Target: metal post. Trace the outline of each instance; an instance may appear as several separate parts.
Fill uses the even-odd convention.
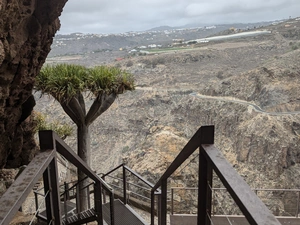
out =
[[[67,202],[67,192],[65,188],[64,197],[64,211],[66,224],[68,224],[68,217]]]
[[[34,193],[35,199],[36,210],[37,212],[39,208],[38,205],[39,205],[38,200],[38,195],[35,191]]]
[[[171,215],[175,214],[174,213],[174,190],[175,189],[171,188]]]
[[[106,202],[106,193],[105,189],[102,189],[101,193],[102,193],[103,204],[107,203]],[[105,181],[105,177],[102,177],[103,181]]]
[[[126,178],[126,170],[124,166],[122,167],[123,169],[123,203],[126,204],[127,204],[127,194],[126,190],[127,186],[126,188],[127,183]]]
[[[47,224],[49,224],[52,220],[52,211],[50,195],[50,189],[49,172],[49,167],[44,171],[43,176],[44,189],[45,197],[46,213],[47,220]]]
[[[102,191],[102,187],[100,182],[98,181],[96,181],[94,185],[94,197],[95,213],[96,211],[98,225],[103,225],[103,221],[102,200],[102,194],[101,196]]]
[[[114,194],[112,193],[110,193],[110,213],[111,221],[111,225],[114,225],[115,223],[115,218],[114,214],[115,216],[114,205]]]
[[[79,187],[80,189],[79,184],[78,182],[76,185],[76,214],[78,214],[79,216],[80,210],[80,191]]]
[[[201,148],[200,147],[199,162],[199,179],[198,188],[198,213],[197,224],[200,225],[211,225],[211,219],[210,221],[211,214],[212,192],[211,187],[212,189],[212,170],[211,166],[207,161],[203,153],[203,149]]]
[[[47,221],[48,225],[54,218],[54,223],[56,224],[60,224],[61,222],[60,198],[59,193],[58,181],[57,176],[58,178],[57,172],[56,157],[54,157],[52,161],[50,163],[48,167],[43,174],[44,184],[44,189],[46,197],[45,199],[46,203],[46,209]]]
[[[91,206],[90,201],[90,186],[89,185],[85,188],[87,188],[87,198],[88,208],[92,208],[89,206]]]
[[[215,191],[212,187],[212,214],[214,217],[214,213],[215,209],[214,210],[215,204],[214,205],[215,200]]]
[[[60,199],[59,186],[58,177],[57,164],[57,160],[55,156],[54,158],[49,165],[50,171],[49,169],[50,174],[50,178],[51,190],[50,194],[51,198],[52,206],[53,207],[52,210],[54,218],[54,223],[57,224],[61,224],[61,218]]]
[[[296,218],[298,218],[299,210],[300,197],[300,193],[298,190],[298,194],[297,198],[298,196],[297,200],[296,213]]]
[[[153,225],[154,225],[154,216],[155,212],[154,214],[155,208],[155,197],[154,190],[151,190],[151,220],[150,224]]]
[[[161,185],[162,192],[161,197],[161,225],[166,225],[167,223],[167,180],[162,180]]]
[[[66,200],[69,200],[70,198],[69,188],[69,184],[65,182],[64,183],[64,187],[66,195]]]
[[[158,221],[158,225],[161,225],[162,224],[161,220],[162,216],[161,209],[161,198],[162,194],[158,194],[160,195],[157,195],[157,200],[158,198],[157,203],[157,211]]]

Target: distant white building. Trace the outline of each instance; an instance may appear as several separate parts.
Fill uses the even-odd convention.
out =
[[[128,52],[130,53],[135,53],[139,52],[135,49],[133,49]]]
[[[152,44],[148,45],[148,48],[156,48],[158,46],[155,44]]]
[[[216,26],[207,26],[209,27],[205,27],[205,29],[216,29]]]

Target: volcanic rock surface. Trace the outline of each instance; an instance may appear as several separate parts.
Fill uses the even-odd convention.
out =
[[[32,130],[33,125],[31,121],[25,119],[30,115],[35,103],[32,93],[34,83],[34,79],[44,62],[49,52],[53,37],[60,26],[58,19],[67,0],[47,0],[43,1],[31,0],[11,0],[13,1],[2,0],[0,3],[0,12],[1,16],[0,21],[0,168],[7,167],[17,167],[29,163],[33,156],[36,150],[36,146]]]

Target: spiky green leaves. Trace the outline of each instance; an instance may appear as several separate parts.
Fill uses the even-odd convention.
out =
[[[107,94],[120,94],[127,90],[134,90],[134,78],[130,73],[115,67],[101,66],[97,66],[93,68],[88,68],[79,65],[65,64],[59,64],[52,66],[48,65],[42,68],[42,69],[36,80],[36,89],[41,91],[44,94],[49,94],[56,98],[60,102],[67,102],[75,96],[82,92],[89,91],[97,97],[100,94],[104,92]]]
[[[113,94],[111,93],[120,94],[127,90],[133,90],[134,88],[134,80],[132,75],[127,72],[115,67],[100,66],[96,66],[96,67],[89,69],[89,75],[87,79],[87,87],[91,92],[97,96],[99,93],[104,92],[107,94]]]
[[[51,95],[60,102],[68,101],[79,93],[84,91],[86,88],[86,79],[88,75],[88,70],[84,67],[79,65],[63,64],[59,64],[54,66],[50,66],[48,65],[42,68],[42,69],[37,77],[35,85],[37,90],[39,90],[44,94],[49,94]]]

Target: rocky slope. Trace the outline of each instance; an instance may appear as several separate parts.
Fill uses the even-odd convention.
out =
[[[300,136],[299,61],[300,51],[292,48],[291,40],[276,32],[267,37],[248,38],[218,43],[209,43],[193,49],[182,51],[171,51],[157,55],[136,57],[118,62],[117,65],[126,68],[135,74],[137,86],[135,91],[121,95],[111,108],[95,121],[91,128],[93,160],[93,168],[99,172],[104,172],[124,162],[154,183],[201,125],[213,124],[216,128],[215,141],[216,145],[224,154],[228,160],[252,187],[267,188],[300,188],[300,163],[299,152]],[[172,178],[172,185],[196,186],[194,181],[197,175],[197,159],[192,158]],[[58,104],[46,97],[37,100],[36,110],[48,114],[49,118],[54,118],[71,123]],[[76,137],[69,137],[67,141],[76,150]],[[300,39],[293,39],[293,44],[298,44]],[[206,96],[200,98],[197,93]]]

